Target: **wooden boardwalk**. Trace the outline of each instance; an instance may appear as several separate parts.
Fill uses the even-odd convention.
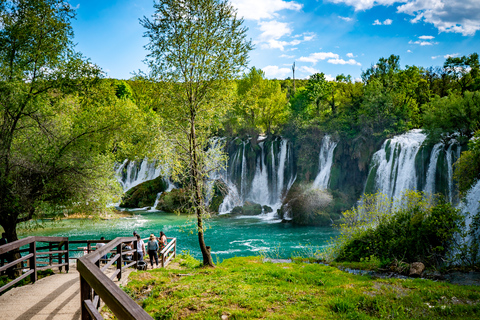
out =
[[[81,319],[80,299],[80,281],[79,274],[76,269],[75,265],[71,265],[70,271],[55,274],[39,280],[35,283],[12,289],[0,296],[0,320],[77,320]],[[122,281],[114,281],[115,283],[125,285],[128,280],[128,276],[130,272],[135,271],[132,267],[122,273]]]

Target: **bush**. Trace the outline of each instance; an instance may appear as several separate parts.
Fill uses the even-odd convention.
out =
[[[431,266],[438,266],[447,260],[447,256],[454,243],[454,235],[460,231],[459,227],[463,219],[460,212],[442,199],[433,200],[426,197],[421,193],[412,191],[405,195],[402,202],[383,212],[376,210],[367,211],[358,209],[347,212],[346,216],[349,220],[340,225],[341,234],[334,247],[334,256],[337,261],[361,261],[367,257],[374,256],[379,258],[385,265],[395,260],[410,262],[420,261]],[[379,201],[376,205],[369,209],[381,207],[386,204]]]

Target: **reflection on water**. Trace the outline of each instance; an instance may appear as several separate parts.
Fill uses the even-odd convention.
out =
[[[329,239],[337,234],[337,230],[327,227],[300,227],[256,218],[214,217],[206,222],[205,242],[212,248],[212,254],[214,261],[218,261],[235,256],[246,256],[257,255],[264,252],[269,256],[282,257],[289,257],[292,253],[300,254],[320,250],[326,246]],[[168,237],[176,237],[178,241],[177,252],[188,251],[197,259],[201,258],[195,226],[196,220],[183,216],[161,212],[135,212],[139,214],[133,217],[112,220],[92,221],[68,220],[55,223],[47,222],[45,228],[19,235],[23,237],[32,235],[55,236],[67,236],[72,240],[99,239],[102,235],[107,239],[111,239],[121,236],[131,236],[134,230],[146,239],[153,232],[157,237],[160,231],[164,231]]]

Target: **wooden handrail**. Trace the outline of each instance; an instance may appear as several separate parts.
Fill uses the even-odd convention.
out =
[[[110,279],[102,271],[99,267],[99,260],[113,249],[117,248],[117,255],[113,258],[116,258],[118,275],[117,278],[121,279],[122,261],[122,251],[121,244],[134,241],[135,250],[137,242],[135,237],[123,238],[119,237],[107,243],[102,247],[78,259],[77,269],[80,274],[81,290],[81,302],[82,320],[93,319],[102,319],[98,312],[96,314],[92,309],[93,303],[96,294],[105,303],[118,319],[124,319],[151,320],[152,318],[134,301]],[[135,261],[137,257],[135,253],[134,257]]]
[[[0,272],[12,268],[15,270],[23,269],[23,267],[19,268],[15,268],[18,264],[22,264],[26,261],[28,261],[28,266],[30,270],[20,275],[10,282],[0,288],[0,293],[5,291],[25,278],[29,276],[32,283],[36,282],[37,278],[37,271],[42,270],[50,269],[57,266],[61,272],[64,266],[67,273],[69,270],[69,262],[68,241],[68,237],[56,237],[30,236],[4,245],[0,246],[0,255],[4,255],[4,257],[9,253],[13,251],[16,253],[20,254],[20,258],[9,262],[0,268]],[[37,256],[48,256],[43,258],[50,258],[47,266],[42,262],[37,263]],[[52,255],[58,255],[57,260],[58,258],[57,264],[52,264],[53,259]],[[50,244],[47,246],[37,247],[37,243],[44,243],[46,242]],[[29,245],[28,249],[20,249],[21,247]],[[21,256],[21,252],[28,252],[28,254]],[[51,243],[58,243],[55,248]],[[50,250],[48,251],[38,251],[40,250]],[[65,263],[61,262],[64,258]],[[65,249],[61,249],[62,245]]]

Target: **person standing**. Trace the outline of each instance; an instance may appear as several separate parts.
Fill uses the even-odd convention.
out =
[[[159,249],[160,252],[166,247],[167,243],[167,238],[163,231],[161,231],[159,235],[159,244],[160,248]]]
[[[145,245],[139,234],[136,234],[137,242],[137,249],[138,261],[143,261],[145,254],[146,254],[145,249]]]
[[[159,248],[159,246],[158,242],[155,237],[154,234],[151,234],[148,241],[147,246],[148,254],[150,258],[150,262],[153,270],[153,261],[155,258],[156,265],[158,268],[158,257],[157,252]]]

